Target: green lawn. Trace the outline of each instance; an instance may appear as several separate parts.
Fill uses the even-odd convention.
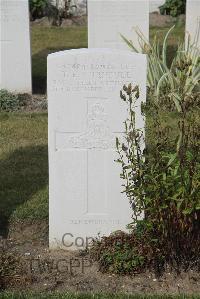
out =
[[[33,80],[33,89],[34,93],[46,93],[46,63],[47,55],[51,53],[56,51],[69,49],[76,48],[82,48],[87,47],[87,27],[79,27],[59,28],[55,27],[51,28],[38,26],[32,26],[31,30],[32,44],[32,58]],[[169,38],[169,60],[171,60],[174,50],[177,45],[179,41],[183,40],[184,34],[184,27],[177,26],[172,33]],[[163,38],[169,28],[150,28],[150,41],[156,33],[162,44]]]
[[[117,295],[111,294],[68,294],[70,293],[60,294],[55,293],[49,294],[27,294],[21,293],[23,294],[9,293],[0,293],[0,299],[199,299],[200,295],[190,295],[192,296],[186,295],[177,295],[171,296],[173,295],[133,295],[119,294]]]
[[[46,73],[47,69],[46,64],[48,54],[62,50],[65,50],[75,48],[83,48],[87,47],[87,31],[86,27],[78,27],[60,28],[54,27],[50,28],[46,27],[33,26],[31,29],[32,51],[32,58],[33,92],[36,93],[46,93]]]
[[[20,113],[0,113],[0,137],[1,141],[0,154],[0,172],[1,176],[0,183],[0,236],[2,233],[6,234],[8,227],[11,214],[14,218],[23,219],[43,219],[48,217],[48,193],[47,189],[48,179],[47,135],[47,113],[36,113],[32,114]]]

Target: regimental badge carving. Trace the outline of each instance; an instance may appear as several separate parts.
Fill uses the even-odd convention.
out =
[[[105,149],[114,148],[115,142],[115,138],[113,134],[111,133],[108,125],[107,116],[104,106],[100,103],[94,103],[90,108],[90,110],[88,114],[87,125],[87,131],[84,133],[71,137],[69,141],[70,147],[75,148],[79,148],[90,149],[94,148]]]

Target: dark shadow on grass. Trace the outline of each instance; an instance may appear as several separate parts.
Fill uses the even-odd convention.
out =
[[[167,49],[167,64],[169,68],[172,62],[176,52],[177,52],[178,46],[174,45],[176,46],[172,45],[169,45]]]
[[[43,50],[32,56],[32,75],[33,93],[36,94],[46,94],[47,86],[47,56],[52,53],[65,50],[70,50],[71,48],[64,47],[60,47],[58,48],[48,48]],[[75,47],[72,49],[77,49],[81,47]],[[81,46],[84,47],[84,46],[85,45]]]
[[[6,237],[8,233],[9,220],[11,215],[16,208],[20,205],[27,201],[38,191],[44,187],[48,184],[48,152],[46,144],[45,146],[24,147],[16,150],[9,156],[4,160],[0,160],[0,235]]]

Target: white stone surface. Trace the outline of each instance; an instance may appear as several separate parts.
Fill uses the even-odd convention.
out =
[[[105,48],[125,49],[129,49],[126,43],[122,39],[120,34],[124,35],[127,39],[132,40],[135,46],[139,49],[138,36],[135,31],[136,28],[140,30],[148,40],[149,36],[149,0],[88,0],[88,48]]]
[[[125,230],[127,224],[131,222],[131,211],[128,200],[125,195],[121,193],[123,181],[120,179],[121,165],[113,161],[118,157],[115,146],[115,136],[121,137],[124,130],[124,122],[127,117],[127,108],[119,95],[123,85],[128,83],[139,84],[141,91],[140,101],[145,101],[146,95],[146,56],[126,51],[105,49],[81,49],[79,50],[71,50],[55,53],[48,56],[48,96],[49,118],[49,170],[50,214],[49,235],[51,248],[63,247],[62,238],[64,234],[68,234],[64,240],[64,245],[70,245],[78,238],[96,237],[98,233],[107,235],[116,230]],[[140,106],[138,101],[136,124],[138,128],[144,128],[144,121],[141,115]],[[73,245],[65,249],[73,249],[77,246]]]
[[[187,0],[186,11],[186,44],[188,40],[188,37],[189,35],[192,42],[196,41],[199,47],[200,45],[200,0]]]
[[[1,0],[0,3],[0,89],[6,89],[13,92],[24,92],[31,93],[32,88],[31,75],[31,65],[30,44],[29,21],[29,17],[28,0]]]

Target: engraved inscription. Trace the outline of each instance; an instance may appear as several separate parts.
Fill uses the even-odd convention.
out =
[[[83,220],[77,219],[73,219],[69,220],[69,223],[75,225],[106,225],[104,224],[109,225],[116,225],[114,224],[118,225],[121,224],[121,221],[117,219],[103,220],[105,219],[87,219]]]
[[[76,63],[72,64],[60,65],[59,70],[61,79],[55,79],[50,89],[55,91],[72,92],[82,92],[86,91],[105,92],[111,92],[117,89],[127,83],[131,81],[135,73],[135,68],[126,64],[120,63],[117,67],[111,63],[105,64],[101,64],[97,63],[91,64]]]

